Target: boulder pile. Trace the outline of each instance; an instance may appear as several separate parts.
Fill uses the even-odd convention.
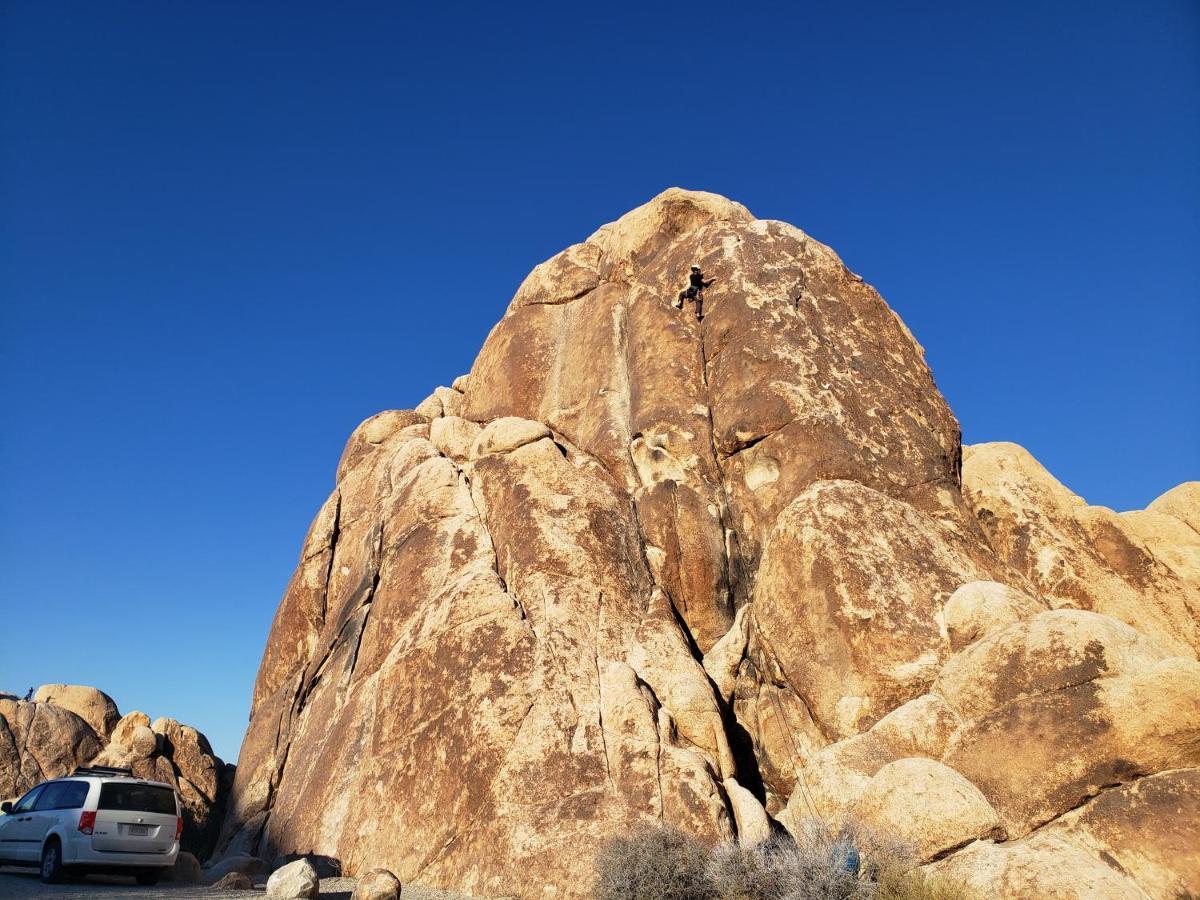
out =
[[[77,685],[51,684],[40,687],[27,702],[10,695],[0,695],[0,797],[18,797],[39,782],[68,774],[84,764],[130,767],[136,776],[171,783],[182,799],[184,819],[183,849],[202,859],[210,854],[216,841],[232,781],[233,767],[222,762],[214,753],[203,733],[167,717],[151,721],[145,713],[134,711],[122,716],[112,698],[95,688]]]
[[[672,189],[533,269],[488,337],[471,370],[415,407],[373,415],[350,435],[330,494],[313,522],[264,651],[221,843],[231,853],[315,855],[337,859],[349,875],[383,864],[399,878],[482,895],[584,896],[597,843],[641,820],[673,824],[709,841],[753,841],[813,819],[859,818],[911,844],[922,862],[996,897],[1167,897],[1200,890],[1200,662],[1200,484],[1181,485],[1143,511],[1121,514],[1085,504],[1014,444],[967,447],[914,338],[885,302],[829,248],[787,223],[762,220],[718,195]],[[673,303],[694,264],[710,279],[702,321]]]

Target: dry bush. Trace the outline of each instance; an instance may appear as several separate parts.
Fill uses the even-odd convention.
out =
[[[973,895],[964,888],[945,878],[928,874],[917,868],[893,867],[884,868],[878,875],[876,882],[878,900],[969,900]]]
[[[855,900],[965,900],[970,894],[915,867],[914,860],[903,845],[851,824],[832,828],[816,820],[802,824],[795,838],[784,833],[751,848],[729,843],[709,852],[689,836],[675,829],[642,826],[627,836],[612,839],[597,856],[597,900]]]
[[[596,857],[597,883],[594,896],[598,900],[711,900],[715,899],[706,870],[709,852],[691,836],[672,827],[655,827],[643,825],[636,828],[627,836],[616,836],[605,844]]]

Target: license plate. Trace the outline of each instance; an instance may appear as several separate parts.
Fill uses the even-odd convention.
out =
[[[148,826],[144,825],[130,825],[130,836],[144,836],[148,835]]]

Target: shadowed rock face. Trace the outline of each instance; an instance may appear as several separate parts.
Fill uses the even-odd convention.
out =
[[[311,853],[338,858],[348,873],[384,866],[399,877],[485,895],[581,896],[598,842],[644,818],[674,824],[712,841],[762,838],[769,813],[791,828],[807,815],[860,815],[908,835],[938,866],[976,844],[1013,840],[1086,804],[1106,787],[1196,765],[1195,652],[1162,584],[1124,597],[1054,612],[1063,599],[981,503],[1000,482],[985,468],[964,500],[959,429],[909,332],[876,293],[824,246],[788,224],[757,220],[743,207],[715,195],[671,189],[532,270],[483,346],[471,372],[408,411],[381,412],[353,432],[338,468],[336,487],[314,520],[264,653],[222,843],[232,853]],[[1196,572],[1189,493],[1168,496],[1129,529],[1143,535],[1136,549],[1181,583]],[[694,263],[710,278],[703,322],[672,304]],[[1137,563],[1114,543],[1094,556],[1092,572],[1131,572]],[[1057,837],[1053,852],[1106,867],[1074,830]],[[1158,610],[1154,634],[1138,634],[1138,597]],[[1074,530],[1044,527],[1041,546],[1078,539]],[[1062,516],[1027,494],[1023,515]],[[1071,759],[1055,765],[1056,731],[1068,737]],[[1170,686],[1154,703],[1139,702],[1151,682]]]

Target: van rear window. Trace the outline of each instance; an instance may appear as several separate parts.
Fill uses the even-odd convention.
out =
[[[110,782],[101,786],[98,808],[104,810],[137,811],[172,815],[176,815],[175,793],[169,788],[147,785]]]

